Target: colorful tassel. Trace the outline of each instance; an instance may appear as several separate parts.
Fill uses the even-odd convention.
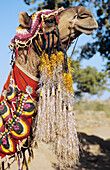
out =
[[[18,47],[15,51],[15,58],[19,57],[18,56]]]
[[[43,26],[43,20],[40,25],[41,30]]]
[[[28,54],[30,54],[31,50],[30,44],[28,47]]]
[[[59,24],[59,20],[57,14],[55,14],[56,22],[58,24]]]
[[[41,87],[39,91],[40,98],[39,96],[38,112],[37,133],[36,131],[37,137],[39,141],[51,142],[50,141],[54,143],[53,150],[54,152],[57,156],[60,163],[60,167],[62,167],[62,165],[67,166],[72,166],[78,160],[79,150],[79,144],[76,130],[75,126],[75,122],[73,112],[73,107],[74,91],[72,87],[72,83],[71,74],[69,73],[63,73],[64,63],[63,64],[64,58],[64,54],[63,56],[62,52],[57,52],[57,55],[54,54],[50,56],[50,60],[49,62],[47,54],[42,54],[41,58],[42,64],[40,68],[41,73],[40,82]]]
[[[34,158],[34,153],[32,148],[31,150],[31,156],[33,160]]]
[[[43,31],[44,37],[46,40],[47,38],[46,33]]]
[[[28,161],[29,166],[31,162],[31,156],[29,156]]]
[[[17,154],[17,161],[18,169],[20,169],[20,156],[21,155]]]

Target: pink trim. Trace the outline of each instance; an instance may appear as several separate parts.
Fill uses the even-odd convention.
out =
[[[31,50],[30,45],[28,47],[28,54],[30,54]]]
[[[15,51],[15,56],[17,59],[18,55],[18,47]]]
[[[55,13],[56,23],[59,24],[59,20],[57,15]]]
[[[31,23],[31,27],[30,30],[21,27],[21,30],[19,27],[16,31],[16,34],[14,38],[13,40],[12,38],[11,45],[9,45],[13,48],[14,48],[14,44],[17,44],[19,48],[20,44],[23,45],[28,45],[25,43],[27,43],[32,40],[36,35],[37,37],[37,34],[40,28],[42,29],[43,25],[43,21],[42,20],[40,24],[40,19],[43,14],[46,17],[48,17],[49,14],[55,15],[56,21],[58,25],[59,21],[59,20],[56,13],[54,12],[58,12],[57,13],[64,10],[64,8],[59,8],[61,9],[53,10],[48,10],[40,12],[38,12],[34,15],[36,16],[33,16],[34,18]],[[46,40],[46,36],[44,32],[43,31],[44,35],[44,36]],[[24,34],[23,32],[24,30]]]

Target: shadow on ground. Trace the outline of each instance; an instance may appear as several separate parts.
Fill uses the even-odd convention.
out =
[[[79,139],[81,144],[80,151],[80,157],[79,162],[76,167],[72,168],[66,168],[65,170],[96,170],[110,170],[110,140],[104,140],[96,136],[92,135],[91,136],[84,133],[78,133]],[[56,170],[60,170],[60,168],[56,165],[54,163],[54,167]]]

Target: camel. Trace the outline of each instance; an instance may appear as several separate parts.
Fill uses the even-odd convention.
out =
[[[61,163],[67,166],[72,166],[78,160],[79,154],[79,144],[75,127],[73,109],[73,105],[74,91],[72,85],[73,84],[72,80],[70,63],[66,53],[73,40],[83,33],[89,35],[96,29],[99,27],[94,17],[90,11],[81,6],[77,6],[68,9],[60,8],[56,10],[52,10],[37,11],[33,14],[29,16],[26,12],[21,12],[19,15],[19,20],[20,24],[16,31],[16,35],[12,40],[9,46],[12,51],[12,68],[3,89],[0,101],[1,102],[0,107],[0,153],[2,164],[2,169],[6,168],[4,162],[7,162],[10,166],[10,160],[13,156],[18,161],[19,169],[23,169],[24,164],[28,170],[28,166],[26,160],[25,151],[28,150],[29,155],[28,159],[30,160],[33,154],[33,147],[37,146],[37,141],[53,142],[54,147],[54,151]]]

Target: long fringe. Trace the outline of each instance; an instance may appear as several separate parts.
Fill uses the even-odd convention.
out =
[[[53,71],[52,74],[48,75],[46,71],[48,71],[44,66],[44,68],[41,75],[40,82],[39,96],[38,113],[37,131],[36,132],[37,140],[41,141],[45,141],[46,143],[51,142],[53,142],[53,150],[54,152],[57,156],[61,165],[68,166],[73,166],[77,162],[79,155],[79,144],[76,130],[75,125],[75,121],[73,111],[73,105],[74,93],[72,90],[68,89],[65,87],[65,83],[62,76],[63,68],[62,63],[59,63],[58,65],[54,67],[52,71]]]

